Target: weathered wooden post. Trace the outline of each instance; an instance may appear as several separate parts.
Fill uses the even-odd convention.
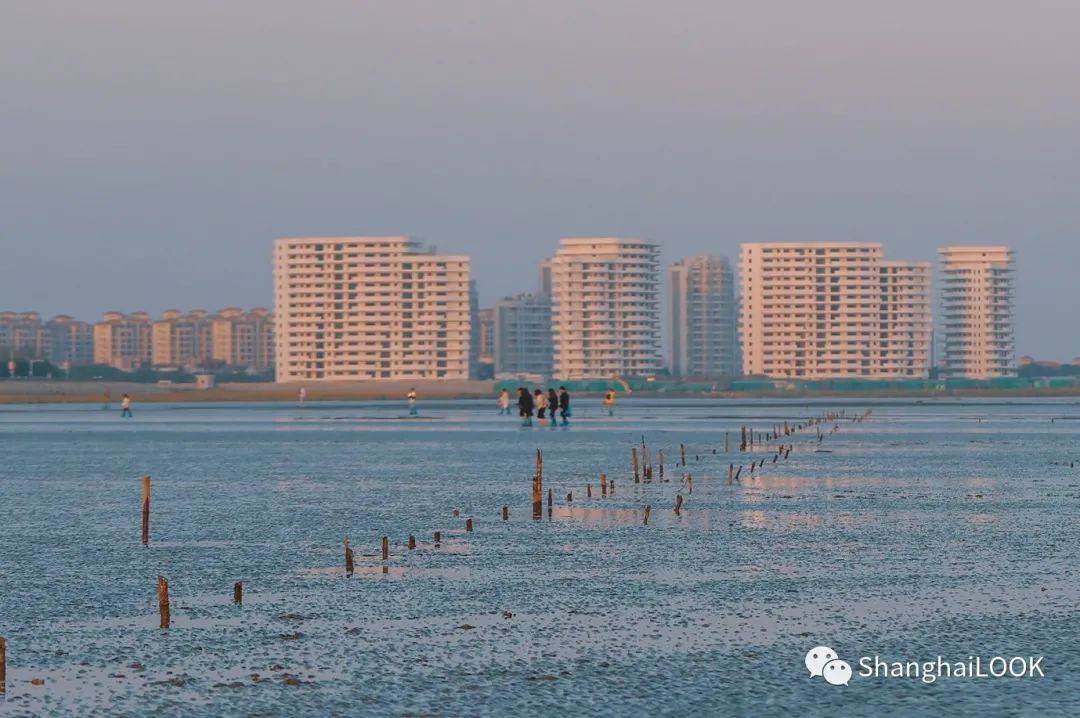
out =
[[[746,426],[741,426],[740,451],[745,452],[747,448],[747,443]]]
[[[538,448],[536,451],[536,467],[533,481],[532,492],[532,510],[534,519],[539,519],[542,515],[542,480],[543,462],[541,450]]]
[[[572,496],[572,492],[568,492],[566,499],[567,503],[572,503],[573,498]]]
[[[416,550],[416,541],[415,536],[410,534],[408,538],[408,550]]]
[[[473,519],[469,517],[466,521],[465,528],[466,532],[472,532],[473,530]]]
[[[680,443],[680,462],[683,467],[686,467],[686,462],[685,447],[683,443]]]
[[[664,482],[664,453],[662,448],[658,452],[659,479],[660,482]]]
[[[345,537],[344,542],[344,555],[345,569],[347,577],[353,575],[354,571],[354,561],[353,552],[349,545],[348,537]]]
[[[600,473],[600,484],[602,497],[606,497],[608,494],[608,488],[606,476],[604,473]]]
[[[646,526],[648,525],[651,509],[651,505],[647,505],[644,510],[643,525]]]
[[[687,477],[688,493],[692,495],[693,489],[693,480],[692,475],[688,475]]]
[[[441,531],[435,531],[433,536],[434,544],[436,548],[440,547],[441,541]]]
[[[591,498],[592,496],[591,488],[591,484],[587,484],[586,491],[587,489],[587,498]]]
[[[726,454],[730,451],[730,436],[729,432],[725,432],[724,436],[725,438],[724,450]]]
[[[551,518],[553,510],[553,489],[549,488],[547,498],[548,517]]]
[[[636,483],[640,483],[639,466],[639,461],[637,449],[636,447],[632,447],[632,459],[634,482]]]
[[[149,538],[150,502],[150,476],[143,476],[142,483],[142,529],[141,538],[143,546],[148,546]]]
[[[381,542],[381,560],[386,562],[389,558],[389,544],[388,537],[384,536]]]
[[[164,576],[157,576],[157,592],[159,608],[160,626],[161,629],[168,629],[170,625],[170,608],[168,590],[168,583]]]
[[[233,605],[242,605],[243,595],[243,585],[241,581],[239,581],[234,583],[233,592]]]
[[[6,639],[0,636],[0,694],[6,694]]]
[[[505,505],[502,508],[502,520],[507,522],[508,518],[508,507],[509,506]]]
[[[678,494],[675,501],[674,512],[677,516],[681,515],[681,508],[683,501],[682,495]]]
[[[741,472],[743,468],[740,464],[740,466],[736,471],[734,478],[735,483],[740,481]]]

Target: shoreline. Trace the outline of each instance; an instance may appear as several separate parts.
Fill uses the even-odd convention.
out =
[[[495,381],[430,381],[272,383],[268,382],[226,383],[207,389],[191,384],[148,384],[129,382],[77,382],[62,380],[11,380],[0,382],[0,404],[57,404],[104,403],[107,389],[110,403],[118,405],[122,394],[128,393],[136,403],[233,402],[295,402],[301,385],[306,389],[308,401],[392,400],[403,399],[410,388],[415,388],[421,400],[494,399],[497,393]],[[698,393],[681,391],[639,391],[619,394],[619,400],[648,399],[880,399],[1033,398],[1080,398],[1080,387],[1033,389],[955,389],[947,391],[783,391]],[[578,397],[600,396],[600,392],[575,392]]]

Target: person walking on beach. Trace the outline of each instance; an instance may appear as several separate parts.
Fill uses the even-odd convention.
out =
[[[304,404],[307,395],[307,391],[305,387],[301,387],[298,392],[298,402],[300,405]]]
[[[570,415],[570,396],[565,386],[561,386],[559,395],[558,396],[558,405],[560,409],[560,415],[564,426],[568,426],[568,418]]]
[[[556,413],[560,406],[558,394],[555,392],[554,388],[549,387],[547,397],[546,403],[549,409],[549,413],[552,429],[557,425]]]
[[[532,396],[525,387],[520,387],[518,402],[519,413],[523,420],[521,426],[532,426],[532,417],[534,405]]]
[[[535,391],[534,403],[538,420],[544,421],[546,413],[547,401],[546,397],[542,390],[538,388]]]
[[[126,393],[122,394],[121,408],[122,406],[121,417],[124,418],[132,418],[131,403],[130,396]]]
[[[416,406],[417,398],[417,393],[415,388],[410,388],[407,394],[407,398],[409,410],[409,415],[414,416],[418,414],[417,404]]]
[[[616,399],[615,391],[610,389],[606,393],[602,405],[608,409],[609,416],[614,416],[613,412]]]
[[[510,415],[510,398],[508,390],[504,388],[501,391],[498,397],[499,415]]]

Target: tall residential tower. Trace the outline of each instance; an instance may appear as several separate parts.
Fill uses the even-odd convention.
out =
[[[881,244],[854,242],[743,243],[740,258],[741,287],[740,326],[744,374],[799,379],[863,378],[868,379],[923,378],[928,375],[931,321],[929,303],[930,263],[883,261]]]
[[[470,367],[470,309],[469,258],[464,256],[441,256],[425,252],[416,240],[400,237],[343,237],[279,239],[274,249],[275,332],[277,381],[384,379],[468,379]]]
[[[981,379],[1016,375],[1014,336],[1013,294],[1014,252],[1006,246],[950,246],[938,249],[941,261],[940,274],[941,314],[940,324],[942,369],[946,376]]]
[[[553,376],[559,379],[607,378],[615,376],[643,376],[653,374],[660,369],[659,251],[657,246],[637,239],[605,238],[575,238],[561,240],[558,251],[551,261]]]
[[[673,375],[687,377],[706,377],[729,376],[742,369],[736,366],[736,309],[733,274],[730,262],[724,257],[696,256],[677,262],[669,267],[671,352],[670,368]]]

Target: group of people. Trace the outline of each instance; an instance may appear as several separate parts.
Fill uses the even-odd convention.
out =
[[[532,394],[527,387],[518,387],[518,408],[523,426],[532,426],[534,413],[539,421],[543,422],[550,418],[552,428],[558,424],[556,412],[561,419],[563,426],[567,426],[570,415],[570,395],[565,386],[561,386],[558,392],[553,388],[549,388],[546,394],[543,390],[538,388]],[[510,414],[510,393],[504,388],[500,393],[498,401],[500,414]]]

